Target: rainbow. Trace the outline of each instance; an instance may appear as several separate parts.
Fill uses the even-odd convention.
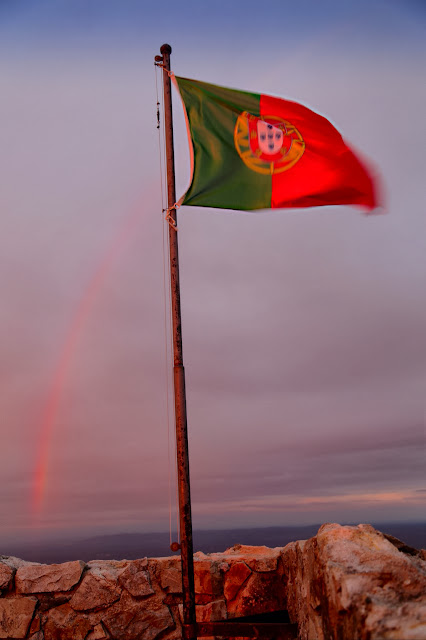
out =
[[[31,506],[33,525],[37,526],[41,515],[47,486],[48,468],[52,436],[61,400],[63,389],[71,362],[77,349],[78,342],[96,299],[113,265],[127,244],[140,220],[140,210],[138,209],[127,216],[111,244],[103,256],[88,284],[82,296],[67,333],[42,412],[39,441],[31,490]]]

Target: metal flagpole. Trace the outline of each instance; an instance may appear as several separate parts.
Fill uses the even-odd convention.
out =
[[[178,483],[180,528],[180,545],[182,570],[183,610],[184,617],[183,636],[186,640],[196,640],[196,626],[192,528],[187,427],[185,384],[185,376],[183,363],[179,275],[176,201],[172,109],[170,70],[171,45],[163,44],[160,49],[162,56],[156,56],[156,61],[162,62],[163,74],[165,133],[167,172],[168,210],[170,257],[171,298],[173,340],[175,413]]]
[[[154,57],[157,65],[163,68],[165,137],[166,147],[167,177],[168,200],[167,217],[169,225],[171,295],[173,341],[175,412],[180,532],[180,545],[172,544],[172,550],[181,550],[183,605],[183,639],[188,640],[197,640],[197,636],[202,637],[219,635],[229,637],[279,637],[283,640],[295,640],[297,636],[297,625],[286,622],[267,622],[248,620],[244,618],[196,624],[193,551],[187,424],[185,386],[185,377],[183,364],[178,253],[174,158],[172,110],[170,70],[170,62],[171,46],[164,43],[160,49],[162,55]]]

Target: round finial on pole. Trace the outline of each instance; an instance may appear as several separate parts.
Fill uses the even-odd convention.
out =
[[[163,44],[160,49],[160,52],[163,54],[167,53],[170,55],[172,51],[172,49],[170,45],[168,44]]]

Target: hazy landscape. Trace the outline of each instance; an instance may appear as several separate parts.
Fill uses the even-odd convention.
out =
[[[46,542],[23,542],[9,543],[0,547],[0,555],[13,555],[31,561],[46,563],[57,563],[80,559],[86,561],[97,559],[133,559],[144,557],[171,556],[169,532],[164,532],[150,533],[125,533],[70,540],[61,540]],[[310,538],[315,535],[320,524],[303,526],[239,529],[199,530],[194,532],[194,551],[202,551],[206,553],[223,551],[235,544],[264,545],[269,547],[284,546],[292,541]],[[405,523],[372,523],[378,530],[391,535],[418,549],[426,547],[426,522]]]

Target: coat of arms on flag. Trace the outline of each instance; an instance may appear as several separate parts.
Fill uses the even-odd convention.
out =
[[[305,143],[296,128],[287,121],[273,116],[267,117],[257,117],[245,111],[238,117],[235,127],[234,134],[235,146],[240,157],[249,168],[259,173],[268,174],[280,173],[292,167],[301,157],[305,148]]]

